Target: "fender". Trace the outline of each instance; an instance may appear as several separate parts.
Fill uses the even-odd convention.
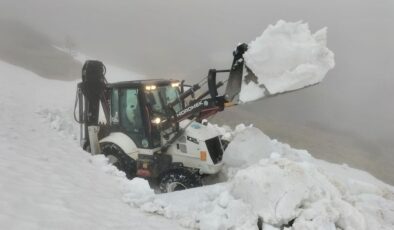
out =
[[[132,159],[137,160],[139,152],[137,147],[131,138],[125,134],[120,132],[115,132],[111,133],[106,137],[100,140],[99,143],[113,143],[119,146],[124,152],[125,153],[132,158]]]

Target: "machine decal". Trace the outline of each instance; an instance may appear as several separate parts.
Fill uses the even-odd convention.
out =
[[[196,144],[199,144],[198,140],[192,137],[188,136],[187,135],[187,140]]]
[[[199,124],[195,123],[190,126],[195,129],[200,129],[201,127]]]
[[[198,102],[192,105],[181,111],[177,114],[177,117],[180,117],[191,111],[204,105],[205,104],[201,101],[199,102]]]

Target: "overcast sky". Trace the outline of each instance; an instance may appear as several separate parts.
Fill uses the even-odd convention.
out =
[[[350,46],[373,46],[367,42],[381,43],[380,48],[391,43],[393,34],[391,23],[394,18],[392,0],[375,1],[371,0],[325,1],[308,0],[296,1],[272,1],[250,0],[243,1],[225,0],[210,1],[160,0],[147,1],[143,0],[69,0],[65,1],[53,0],[1,0],[0,16],[22,20],[62,42],[67,35],[75,40],[83,51],[120,63],[124,66],[150,75],[177,74],[185,74],[190,77],[198,77],[205,73],[208,67],[222,65],[227,66],[231,59],[231,51],[238,42],[249,41],[259,35],[269,23],[274,23],[279,19],[294,21],[301,20],[308,22],[314,30],[325,26],[329,26],[329,46],[340,55],[341,50]]]
[[[287,122],[315,124],[364,138],[377,145],[384,145],[387,152],[394,154],[394,89],[394,0],[333,0],[327,1],[307,0],[295,1],[273,0],[269,1],[255,0],[191,0],[69,0],[65,1],[47,0],[0,0],[0,17],[22,21],[48,35],[61,44],[68,35],[76,42],[79,49],[87,54],[152,77],[162,77],[185,78],[194,82],[206,75],[209,68],[228,68],[232,59],[231,52],[237,43],[250,41],[262,33],[266,27],[280,19],[291,21],[302,20],[309,23],[312,31],[328,26],[328,47],[335,52],[336,67],[321,85],[290,95],[282,96],[245,106],[242,108],[256,114],[256,120],[260,116],[266,116]]]

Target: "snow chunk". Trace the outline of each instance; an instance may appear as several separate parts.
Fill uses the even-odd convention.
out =
[[[335,66],[334,55],[326,46],[327,40],[327,29],[324,28],[312,34],[307,23],[297,22],[287,22],[280,20],[274,25],[270,25],[262,34],[249,44],[248,50],[244,55],[246,64],[253,72],[257,77],[257,84],[251,80],[249,83],[243,83],[240,95],[240,100],[244,102],[255,100],[264,97],[265,92],[264,87],[267,89],[269,94],[275,94],[299,89],[311,85],[316,84],[323,80],[328,71]]]
[[[262,158],[267,157],[275,150],[272,147],[270,138],[258,129],[253,127],[250,127],[240,132],[235,137],[230,143],[227,148],[223,157],[223,160],[226,165],[233,167],[240,167],[244,165],[249,165],[257,161]],[[250,144],[253,143],[253,145]]]
[[[143,205],[141,208],[145,211],[152,213],[160,214],[168,218],[176,220],[184,227],[203,230],[218,229],[246,229],[250,230],[257,229],[257,215],[253,213],[250,205],[245,203],[239,199],[235,199],[230,193],[228,184],[223,184],[214,185],[170,193],[157,195],[154,200]]]
[[[270,159],[263,160],[256,164],[246,169],[239,171],[234,178],[232,192],[236,198],[240,198],[247,203],[252,205],[254,210],[268,223],[274,225],[284,225],[295,219],[294,229],[305,229],[305,225],[312,229],[318,229],[319,227],[326,226],[324,229],[331,229],[332,226],[340,226],[344,229],[366,229],[365,220],[358,210],[347,201],[341,197],[339,190],[330,182],[324,174],[320,173],[317,167],[310,163],[292,161],[283,158],[274,160]]]
[[[296,161],[306,161],[312,157],[307,151],[294,149],[287,145],[271,139],[259,129],[252,126],[247,127],[243,124],[239,124],[232,133],[227,135],[232,136],[231,141],[224,153],[223,161],[228,167],[239,168],[246,167],[254,164],[262,159],[270,158],[275,159],[283,156]]]
[[[138,206],[145,203],[150,200],[153,199],[154,194],[154,190],[152,189],[151,188],[147,180],[140,178],[135,178],[130,181],[126,179],[124,179],[123,187],[124,193],[123,200],[130,204],[132,204],[136,206]]]

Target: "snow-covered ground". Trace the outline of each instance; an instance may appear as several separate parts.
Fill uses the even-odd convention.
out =
[[[0,105],[2,109],[0,116],[0,198],[0,229],[180,229],[179,225],[174,222],[159,216],[140,211],[127,204],[124,199],[126,195],[130,201],[131,196],[146,186],[145,182],[140,186],[139,180],[129,182],[114,167],[107,165],[105,158],[99,156],[93,157],[80,149],[75,135],[78,130],[72,119],[72,110],[74,102],[75,87],[74,83],[44,79],[30,72],[0,61],[0,71],[2,82],[0,86]]]
[[[314,158],[304,150],[297,150],[269,138],[256,128],[240,125],[234,131],[227,127],[217,127],[224,137],[232,141],[225,153],[226,169],[221,173],[229,179],[220,183],[186,191],[155,195],[145,180],[137,179],[128,182],[122,173],[106,163],[105,157],[91,156],[79,148],[77,137],[78,127],[72,119],[72,113],[75,83],[43,79],[30,72],[0,61],[0,70],[4,84],[0,86],[1,97],[0,106],[4,109],[0,116],[0,144],[2,152],[0,156],[0,194],[2,198],[0,208],[0,229],[175,229],[184,227],[206,229],[257,229],[257,219],[261,220],[265,229],[275,229],[294,221],[292,229],[394,229],[394,189],[364,172],[341,165],[331,164]]]

